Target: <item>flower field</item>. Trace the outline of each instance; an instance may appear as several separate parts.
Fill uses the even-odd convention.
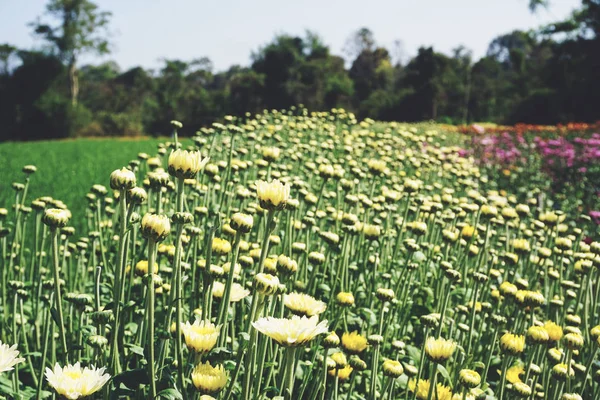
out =
[[[172,121],[174,136],[169,142],[86,142],[87,149],[70,142],[50,144],[72,152],[41,154],[35,165],[17,165],[19,144],[0,146],[0,153],[15,154],[3,175],[0,211],[0,399],[258,399],[355,400],[600,399],[600,276],[600,240],[597,233],[600,138],[587,127],[524,127],[484,133],[438,125],[360,121],[342,110],[320,113],[292,110],[222,121],[199,131],[193,140],[177,140],[178,121]],[[73,172],[58,180],[59,167]],[[101,156],[103,146],[113,146]]]

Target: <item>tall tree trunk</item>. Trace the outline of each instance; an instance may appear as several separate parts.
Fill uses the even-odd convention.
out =
[[[78,94],[79,92],[79,87],[78,76],[76,67],[75,60],[72,60],[69,64],[68,70],[69,80],[69,86],[72,105],[75,106],[77,105]]]

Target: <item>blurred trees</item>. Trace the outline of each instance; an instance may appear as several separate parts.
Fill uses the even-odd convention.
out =
[[[427,120],[455,123],[466,123],[475,121],[547,123],[596,120],[600,118],[597,106],[600,102],[600,0],[582,0],[582,6],[569,18],[534,31],[513,31],[491,40],[486,56],[474,61],[469,50],[459,45],[449,56],[429,47],[420,48],[414,57],[403,62],[396,48],[393,62],[389,50],[377,44],[372,31],[363,27],[350,36],[344,50],[346,59],[331,53],[330,49],[316,33],[308,32],[303,36],[280,35],[254,53],[249,67],[232,66],[227,71],[215,72],[209,59],[182,60],[166,59],[155,72],[139,67],[123,71],[113,62],[76,68],[79,55],[87,51],[108,52],[105,30],[109,17],[88,0],[50,0],[48,10],[58,25],[35,23],[32,27],[52,45],[41,51],[20,50],[6,43],[0,46],[0,140],[22,140],[49,137],[157,134],[169,132],[168,122],[173,119],[184,121],[184,133],[188,134],[229,114],[238,115],[301,104],[314,111],[342,107],[355,112],[361,118],[414,121]],[[531,1],[532,9],[546,5],[546,1]]]
[[[79,89],[77,70],[77,62],[80,56],[88,52],[94,52],[101,55],[108,53],[108,42],[105,32],[111,13],[99,10],[96,4],[88,0],[50,0],[46,7],[46,14],[57,23],[53,25],[52,22],[43,22],[39,19],[32,24],[35,33],[45,39],[52,47],[51,51],[67,65],[69,90],[72,104],[76,106]]]

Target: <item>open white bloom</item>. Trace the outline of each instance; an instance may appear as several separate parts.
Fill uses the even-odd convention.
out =
[[[16,350],[17,346],[15,343],[11,348],[7,344],[3,344],[0,340],[0,373],[12,370],[15,365],[26,360],[18,357],[20,351]]]
[[[318,316],[314,316],[310,318],[295,316],[290,319],[284,318],[275,318],[271,317],[261,318],[252,324],[258,331],[270,337],[281,345],[288,347],[294,347],[303,345],[313,339],[318,335],[328,332],[328,321],[326,320],[319,322]]]
[[[104,374],[105,368],[96,369],[94,366],[82,368],[78,362],[74,365],[68,365],[62,368],[57,362],[53,369],[46,368],[45,376],[50,386],[60,395],[68,399],[72,400],[86,397],[100,390],[111,378],[109,374]]]

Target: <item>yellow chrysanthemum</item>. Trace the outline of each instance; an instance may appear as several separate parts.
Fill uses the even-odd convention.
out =
[[[216,345],[220,330],[220,326],[216,326],[209,321],[201,321],[197,320],[191,325],[189,321],[182,325],[182,331],[187,346],[198,353],[207,352],[211,350]]]
[[[513,384],[518,382],[522,382],[520,376],[524,374],[524,368],[522,365],[518,364],[507,369],[506,374],[506,379],[509,383]]]
[[[346,366],[342,368],[330,369],[328,372],[330,376],[336,376],[336,372],[337,372],[337,376],[341,382],[342,381],[348,379],[353,371],[353,369],[350,365],[346,365]]]
[[[218,393],[227,384],[228,376],[221,364],[215,367],[211,366],[209,362],[205,363],[196,365],[192,372],[192,381],[197,390],[201,393],[207,395]]]
[[[353,354],[358,354],[365,350],[368,346],[368,342],[367,338],[362,336],[356,331],[350,333],[343,333],[341,340],[342,346],[348,353]]]
[[[430,381],[421,379],[417,384],[415,380],[411,379],[408,383],[408,387],[411,392],[416,392],[416,398],[419,400],[427,400],[430,386]],[[439,400],[452,400],[452,394],[451,389],[439,383],[436,386],[436,392],[433,397]]]
[[[425,347],[425,351],[427,356],[430,360],[434,362],[439,363],[446,361],[451,357],[453,353],[456,348],[456,343],[452,341],[441,338],[436,339],[432,337],[429,337],[426,342]]]
[[[552,321],[547,321],[544,325],[545,330],[548,332],[550,340],[555,342],[560,340],[561,339],[563,335],[563,331],[562,327]]]
[[[509,333],[505,333],[500,340],[500,346],[503,351],[507,353],[515,355],[523,352],[525,345],[525,335],[516,335]]]

